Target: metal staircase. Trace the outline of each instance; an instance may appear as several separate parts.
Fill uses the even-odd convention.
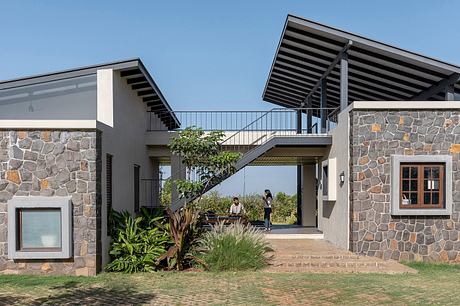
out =
[[[337,119],[338,109],[285,109],[275,108],[265,113],[236,132],[230,132],[230,135],[220,145],[222,151],[232,151],[241,153],[241,157],[232,168],[220,173],[214,180],[205,182],[204,193],[210,190],[272,149],[278,146],[319,145],[329,145],[330,138],[324,137],[335,126]],[[171,209],[175,211],[180,208],[186,203],[195,200],[199,195],[195,195],[186,199],[179,199],[171,204]],[[303,124],[300,116],[307,116],[310,115],[310,119]],[[189,178],[198,177],[193,175],[188,175]],[[293,116],[297,120],[292,120]],[[321,121],[321,117],[326,118]]]

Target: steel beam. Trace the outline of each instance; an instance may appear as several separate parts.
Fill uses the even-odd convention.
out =
[[[308,109],[307,110],[307,133],[312,133],[312,99],[311,97],[307,100],[307,104],[306,104]]]
[[[327,78],[327,77],[332,71],[339,62],[343,56],[353,44],[351,40],[347,42],[347,43],[342,49],[323,74],[312,89],[308,94],[304,100],[305,101],[307,100],[309,96],[312,96],[321,85],[322,84],[322,80]]]
[[[303,171],[302,170],[302,165],[297,165],[297,225],[302,225],[302,178]]]
[[[460,74],[458,73],[454,73],[443,79],[434,84],[423,91],[411,98],[412,101],[423,101],[428,99],[432,97],[441,92],[446,92],[446,89],[450,86],[460,81]]]
[[[340,61],[340,109],[341,111],[345,109],[348,105],[349,98],[348,95],[348,53],[344,52]]]
[[[454,101],[455,99],[455,87],[454,89],[455,84],[451,84],[447,86],[445,92],[445,100],[448,101]]]
[[[321,93],[320,108],[321,114],[320,118],[321,122],[321,126],[320,129],[321,133],[326,133],[326,129],[327,117],[326,119],[327,114],[326,110],[327,106],[327,78],[323,78],[322,80],[321,78]]]
[[[295,115],[297,115],[296,126],[296,132],[297,134],[301,134],[302,132],[302,110],[298,109],[300,110],[297,110],[297,114]]]

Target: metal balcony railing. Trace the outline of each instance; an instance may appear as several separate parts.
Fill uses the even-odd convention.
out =
[[[276,108],[266,111],[175,111],[176,116],[182,125],[178,130],[193,126],[201,128],[205,131],[219,130],[230,132],[237,132],[250,126],[252,131],[297,131],[298,111],[300,111],[302,124],[301,128],[302,132],[308,132],[316,125],[320,133],[331,130],[331,124],[337,122],[336,116],[338,112],[338,108],[300,108],[296,109],[280,108]],[[166,113],[149,112],[148,131],[155,131],[166,130],[161,122],[161,118],[170,115]],[[321,117],[326,118],[323,122],[323,127],[321,130]],[[312,119],[310,128],[308,118],[309,114]]]
[[[168,179],[154,179],[156,178],[150,179],[145,178],[141,179],[140,190],[140,206],[151,208],[161,207],[162,205],[161,200],[167,201],[169,200],[164,198],[165,185]]]

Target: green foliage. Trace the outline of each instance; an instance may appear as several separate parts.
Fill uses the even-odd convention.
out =
[[[170,178],[164,181],[163,187],[161,191],[160,198],[160,202],[162,206],[166,207],[171,204],[171,200],[172,182]]]
[[[168,269],[173,270],[173,269],[182,270],[193,265],[193,263],[199,259],[194,256],[194,247],[202,232],[200,225],[198,223],[198,215],[192,208],[188,207],[174,212],[171,209],[167,208],[167,212],[169,216],[169,232],[170,238],[173,242],[172,246],[158,258],[158,263],[163,260],[166,260],[168,265]]]
[[[275,195],[273,203],[272,223],[295,224],[297,219],[297,202],[296,195],[289,196],[284,193],[280,192]],[[218,214],[227,214],[232,203],[232,197],[228,197],[220,196],[218,192],[213,191],[203,196],[199,203],[192,203],[196,208],[202,211],[206,211],[211,210]],[[240,202],[245,206],[246,214],[249,220],[263,220],[263,202],[260,195],[239,196]]]
[[[205,233],[199,243],[200,256],[208,269],[212,271],[226,271],[249,270],[256,270],[267,266],[271,258],[267,253],[273,251],[264,236],[262,232],[252,227],[245,226],[240,223],[236,223],[226,226],[222,223],[214,226],[211,231]]]
[[[166,248],[170,240],[167,232],[162,225],[163,217],[157,217],[150,215],[146,209],[141,211],[141,216],[134,218],[127,211],[121,212],[112,211],[113,231],[110,253],[112,260],[106,267],[106,271],[124,272],[128,273],[153,271],[159,268],[157,261],[158,257],[166,251]]]
[[[224,134],[222,131],[218,131],[204,132],[201,128],[189,127],[184,130],[179,132],[179,137],[173,138],[169,146],[173,154],[179,155],[182,159],[183,163],[187,169],[187,173],[194,173],[194,179],[176,180],[178,192],[182,198],[200,197],[209,185],[219,182],[221,178],[233,174],[235,171],[234,165],[241,155],[235,152],[222,151],[220,144],[223,140]]]

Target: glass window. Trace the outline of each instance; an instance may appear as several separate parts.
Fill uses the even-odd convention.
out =
[[[400,192],[401,196],[400,203],[400,208],[444,208],[444,184],[445,168],[444,164],[428,163],[417,164],[411,163],[401,163]]]
[[[62,246],[61,217],[61,210],[58,208],[43,209],[35,208],[22,208],[18,210],[18,233],[19,231],[18,242],[19,250],[25,250],[58,249],[60,250]]]
[[[328,167],[327,165],[322,167],[322,182],[323,196],[327,196],[328,194]]]
[[[0,120],[28,120],[33,119],[50,120],[54,119],[63,120],[87,120],[96,119],[97,113],[97,84],[96,73],[90,75],[71,78],[5,89],[0,89]]]

